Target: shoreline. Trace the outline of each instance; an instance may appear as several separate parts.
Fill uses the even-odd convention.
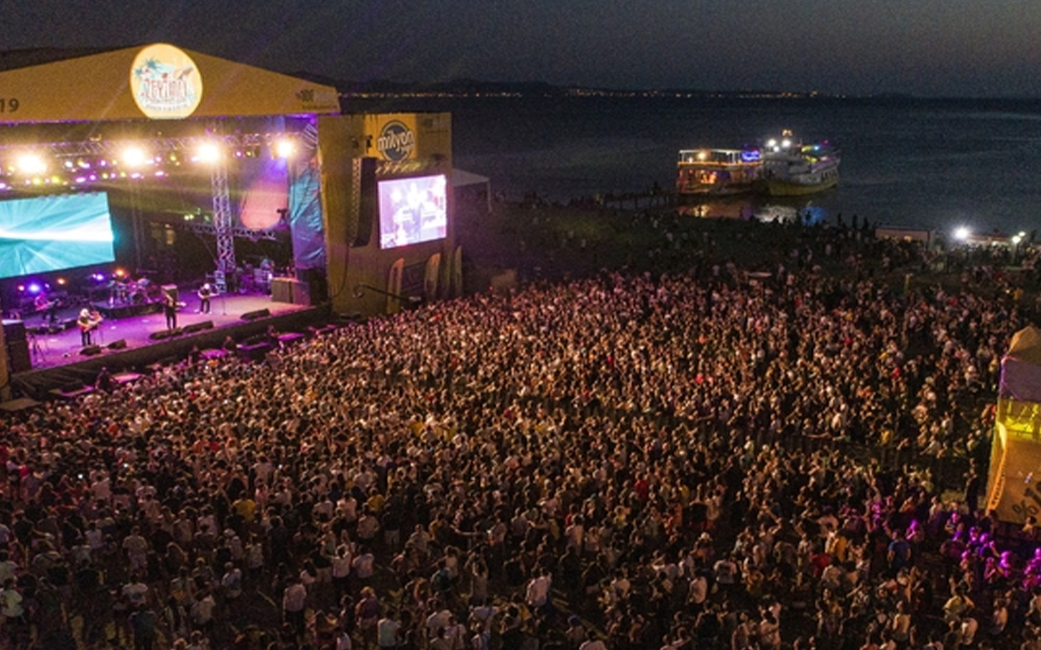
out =
[[[465,214],[457,224],[458,239],[478,276],[469,287],[470,292],[489,287],[488,278],[511,269],[516,272],[518,282],[588,277],[604,270],[627,270],[634,273],[680,273],[729,262],[748,273],[775,273],[779,266],[791,266],[794,250],[802,251],[793,261],[819,267],[819,272],[842,277],[882,279],[891,287],[907,290],[938,286],[949,292],[965,291],[994,297],[1019,289],[1018,303],[1032,307],[1041,294],[1041,275],[1023,264],[1039,260],[1036,249],[1024,248],[1020,266],[1013,266],[996,251],[984,248],[921,249],[917,244],[874,238],[874,229],[887,226],[858,220],[856,229],[850,224],[781,222],[723,216],[697,216],[680,213],[680,206],[668,205],[636,210],[569,205],[495,202],[491,214]],[[849,260],[850,253],[861,256],[861,260]]]

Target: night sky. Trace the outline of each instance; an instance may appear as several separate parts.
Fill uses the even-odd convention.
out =
[[[1041,0],[435,0],[208,0],[204,1],[0,0],[0,50],[39,47],[122,47],[163,41],[185,48],[285,72],[305,71],[345,80],[443,81],[464,78],[486,81],[544,81],[552,84],[634,89],[787,90],[856,95],[903,92],[923,96],[1041,96]]]

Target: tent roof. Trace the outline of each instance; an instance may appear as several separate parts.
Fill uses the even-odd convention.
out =
[[[1007,355],[1010,357],[1036,365],[1041,365],[1041,330],[1031,325],[1019,331],[1013,337]]]
[[[453,188],[482,184],[488,184],[490,181],[489,177],[484,176],[471,172],[456,168],[452,168],[451,179]]]
[[[118,48],[30,48],[16,50],[0,51],[0,72],[45,64],[107,52]]]
[[[165,44],[160,43],[114,49],[46,49],[18,50],[0,53],[0,85],[4,90],[4,110],[0,117],[0,124],[115,121],[120,120],[205,118],[319,114],[335,114],[340,112],[338,91],[333,87]]]

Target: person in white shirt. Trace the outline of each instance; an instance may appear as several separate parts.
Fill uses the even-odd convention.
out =
[[[401,634],[401,623],[389,614],[379,620],[377,624],[377,643],[380,648],[395,648],[399,645]]]
[[[342,596],[347,592],[349,576],[353,559],[348,544],[340,544],[336,550],[336,554],[330,559],[332,580],[337,603],[341,600]]]
[[[368,580],[373,576],[375,559],[373,555],[366,547],[362,546],[359,555],[352,561],[352,569],[356,577],[360,580]]]
[[[579,646],[579,650],[607,650],[607,646],[605,645],[603,641],[597,638],[588,639]]]
[[[305,606],[307,598],[307,590],[298,578],[293,578],[283,592],[282,607],[285,622],[291,625],[298,638],[303,638],[305,626]]]
[[[146,604],[149,596],[149,589],[148,585],[144,583],[141,576],[135,575],[129,583],[125,584],[122,588],[121,593],[131,607],[136,608]]]
[[[427,618],[425,622],[429,639],[434,639],[438,630],[447,628],[452,617],[451,611],[446,608],[436,609],[439,605],[436,599],[431,599],[431,608],[432,612]]]
[[[335,650],[353,650],[353,642],[351,637],[347,631],[339,629],[336,640]]]
[[[546,607],[549,603],[550,592],[552,585],[552,576],[548,574],[544,573],[529,581],[526,592],[526,602],[532,609],[540,609]]]

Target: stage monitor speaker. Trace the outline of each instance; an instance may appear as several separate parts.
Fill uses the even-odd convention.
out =
[[[294,283],[292,299],[293,304],[298,305],[312,305],[312,285],[307,282],[298,281]]]
[[[100,354],[102,352],[102,348],[98,345],[89,345],[84,347],[80,350],[80,354],[84,356],[92,356]]]
[[[9,320],[5,319],[2,321],[4,336],[5,340],[9,342],[14,341],[26,341],[26,329],[24,321],[18,320]]]
[[[107,348],[111,350],[121,350],[127,348],[127,343],[125,339],[119,339],[108,344]]]
[[[263,318],[269,317],[270,313],[269,309],[265,308],[264,309],[247,312],[242,314],[242,319],[244,320],[251,321]]]
[[[153,340],[160,340],[180,335],[182,332],[182,328],[175,328],[171,330],[161,330],[153,332],[149,334],[149,338]]]
[[[211,320],[190,324],[183,326],[183,333],[188,334],[194,333],[215,328],[212,320]]]
[[[293,290],[294,280],[290,278],[274,278],[271,283],[272,291],[272,301],[283,303],[293,303]]]
[[[32,369],[32,363],[29,345],[27,340],[15,341],[7,340],[7,348],[10,371],[14,373],[24,372]]]
[[[179,293],[177,285],[173,284],[168,284],[166,285],[161,285],[161,289],[164,294],[172,296],[172,297],[175,302],[179,300]]]

